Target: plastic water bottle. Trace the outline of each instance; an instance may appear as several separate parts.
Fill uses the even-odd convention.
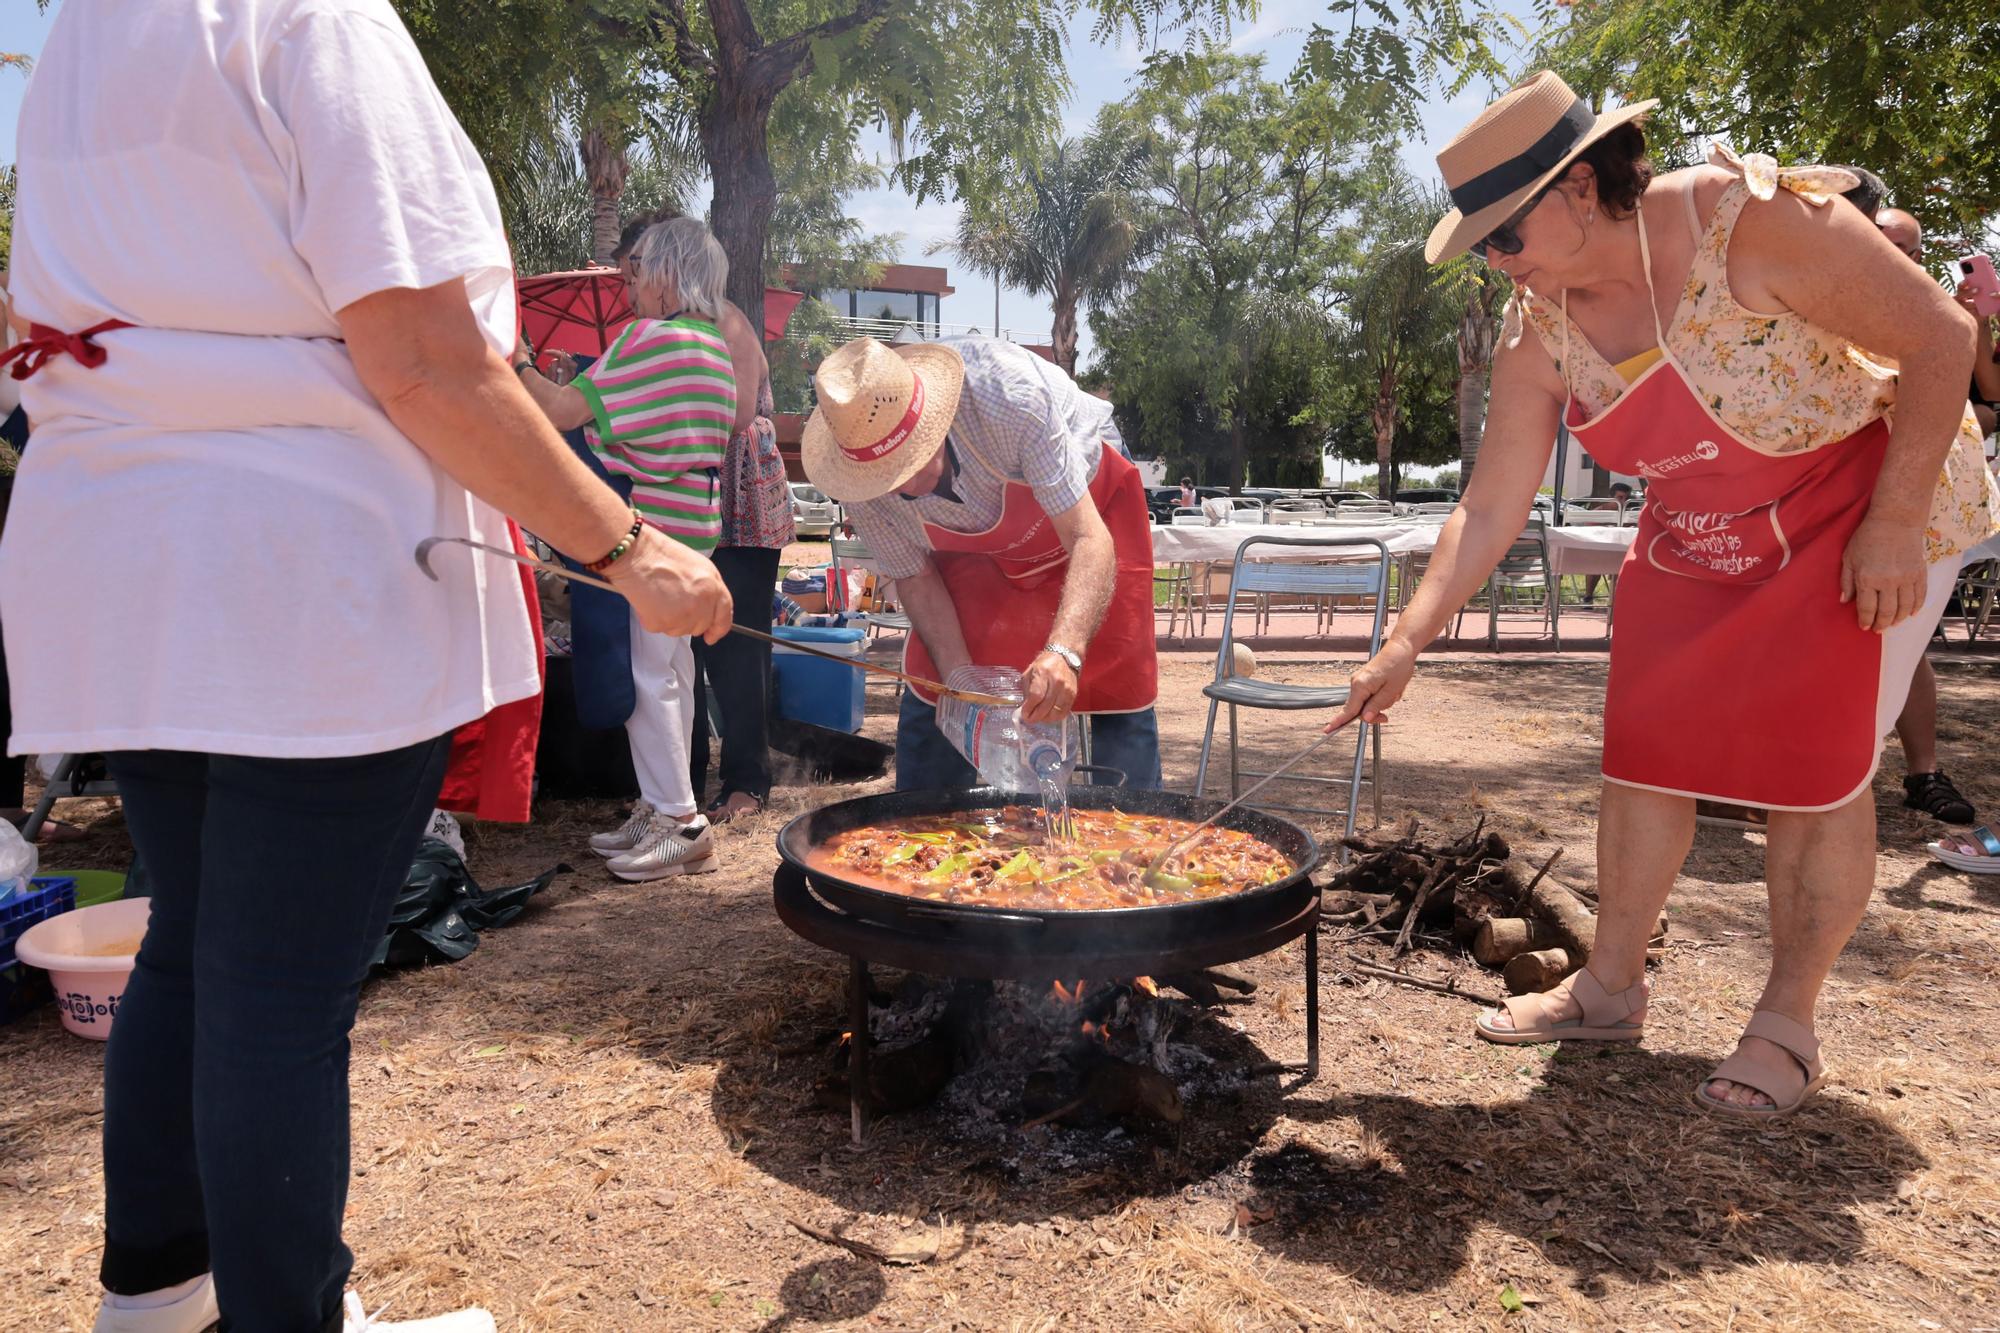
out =
[[[1015,700],[1009,705],[974,704],[945,695],[939,702],[937,717],[941,732],[974,767],[985,784],[1011,792],[1032,792],[1066,784],[1078,761],[1079,735],[1073,716],[1059,723],[1027,724],[1021,720],[1020,703],[1025,694],[1021,674],[1010,668],[961,666],[944,682],[951,687]]]

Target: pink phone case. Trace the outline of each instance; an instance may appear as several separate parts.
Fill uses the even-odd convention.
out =
[[[1958,261],[1958,293],[1971,295],[1974,312],[1983,317],[2000,316],[2000,279],[1990,258],[1982,254],[1973,254]]]

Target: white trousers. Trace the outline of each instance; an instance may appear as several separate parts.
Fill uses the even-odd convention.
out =
[[[635,617],[630,620],[632,673],[636,696],[634,710],[625,724],[641,797],[654,808],[675,818],[695,815],[698,801],[691,785],[690,755],[693,727],[693,694],[695,665],[690,639],[644,632]]]

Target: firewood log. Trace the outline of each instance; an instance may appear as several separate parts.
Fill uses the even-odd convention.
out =
[[[1553,929],[1537,918],[1509,917],[1492,917],[1481,923],[1471,943],[1472,952],[1480,963],[1489,967],[1500,967],[1523,953],[1556,945],[1559,941]]]
[[[1594,946],[1596,918],[1575,895],[1552,879],[1545,877],[1528,888],[1524,903],[1526,910],[1546,926],[1555,942],[1569,952],[1579,966],[1586,962]]]
[[[1563,948],[1552,948],[1519,954],[1503,967],[1502,976],[1510,994],[1518,995],[1547,990],[1575,970],[1570,954]]]

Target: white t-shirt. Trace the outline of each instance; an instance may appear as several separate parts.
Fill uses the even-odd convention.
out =
[[[101,337],[109,360],[96,370],[57,357],[24,386],[35,433],[18,478],[0,557],[0,610],[13,686],[13,752],[167,748],[274,757],[322,757],[382,752],[434,736],[539,689],[538,664],[516,566],[443,547],[433,583],[413,563],[415,544],[433,533],[507,544],[504,518],[449,478],[395,428],[355,375],[334,312],[370,293],[462,280],[489,343],[504,353],[515,341],[511,264],[492,185],[387,0],[65,0],[30,82],[20,119],[12,292],[24,318],[74,333],[113,316],[140,326]]]

